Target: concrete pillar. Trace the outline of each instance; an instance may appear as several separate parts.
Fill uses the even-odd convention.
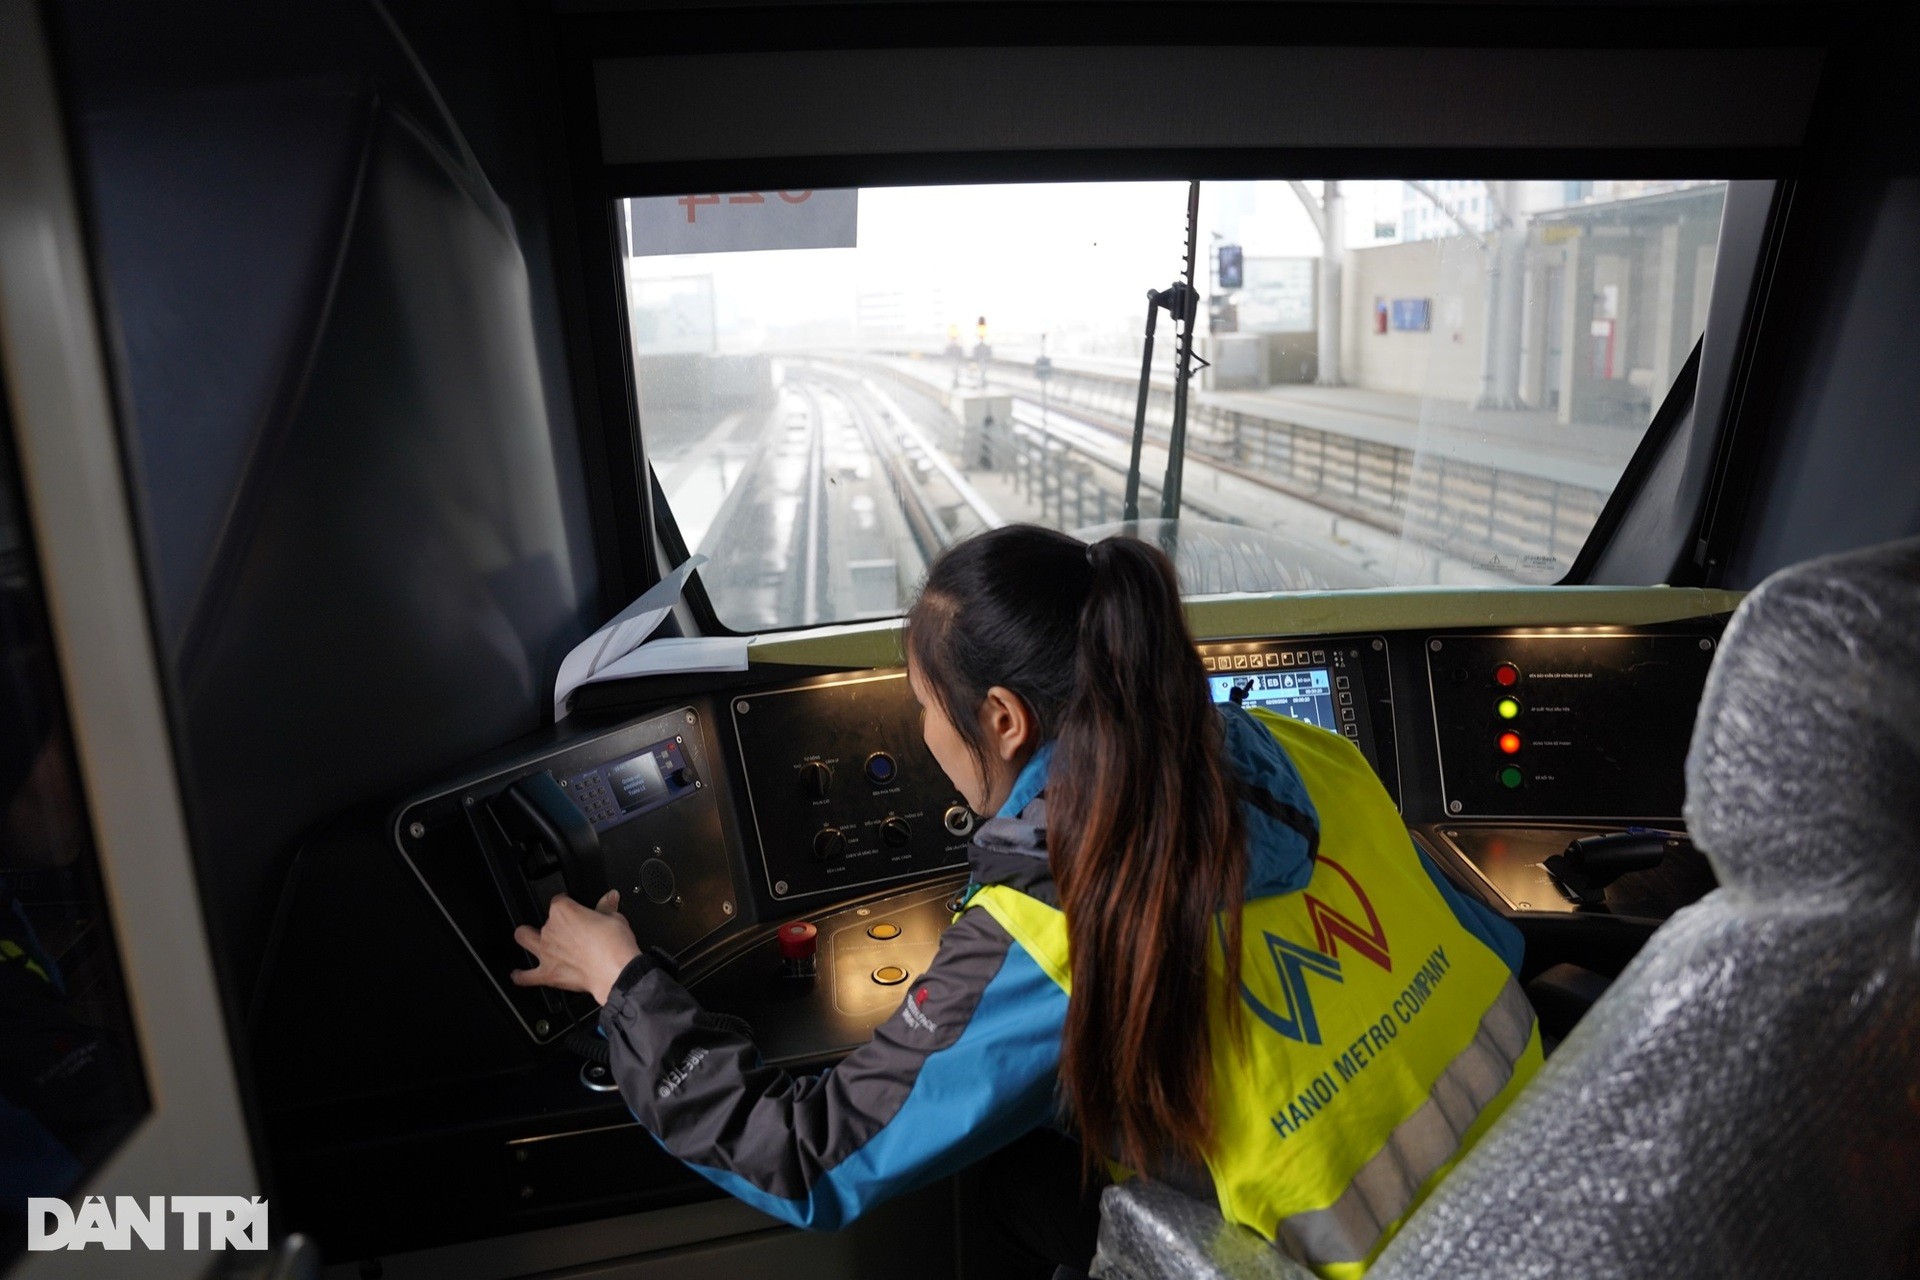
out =
[[[1338,181],[1326,180],[1321,201],[1323,250],[1319,264],[1317,332],[1318,336],[1316,384],[1330,386],[1341,385],[1341,323],[1342,259],[1344,255],[1344,204]]]
[[[1518,211],[1519,182],[1488,183],[1493,207],[1503,211],[1508,221],[1491,236],[1483,255],[1486,267],[1481,389],[1476,407],[1503,409],[1521,408],[1521,352],[1523,341],[1526,253],[1526,217]]]
[[[1525,276],[1522,300],[1522,338],[1518,398],[1523,405],[1546,406],[1546,396],[1549,322],[1548,309],[1550,260],[1558,257],[1557,253],[1529,248],[1524,259]]]
[[[1591,395],[1593,380],[1590,367],[1592,344],[1590,333],[1594,312],[1594,258],[1589,237],[1584,234],[1565,243],[1566,262],[1564,267],[1562,338],[1560,377],[1560,402],[1557,418],[1563,425],[1575,421],[1576,412]]]
[[[1651,365],[1653,393],[1656,405],[1665,388],[1669,385],[1686,352],[1676,349],[1681,340],[1676,331],[1684,327],[1687,317],[1683,309],[1683,292],[1690,292],[1691,279],[1682,283],[1680,265],[1681,228],[1678,223],[1659,227],[1656,245],[1651,247],[1654,276],[1649,300],[1654,336]]]

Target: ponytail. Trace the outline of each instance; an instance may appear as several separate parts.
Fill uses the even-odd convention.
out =
[[[986,747],[975,711],[993,685],[1017,692],[1035,716],[1040,738],[1056,742],[1048,783],[1048,856],[1069,934],[1072,986],[1063,1039],[1061,1076],[1091,1167],[1104,1153],[1143,1173],[1200,1163],[1212,1144],[1210,1001],[1238,990],[1240,917],[1246,870],[1244,821],[1223,751],[1224,732],[1182,610],[1175,567],[1161,551],[1136,539],[1112,536],[1092,545],[1036,526],[1008,526],[957,543],[936,561],[907,621],[906,652],[985,776]],[[1223,941],[1227,983],[1217,990],[1209,984],[1208,952]],[[1227,995],[1228,1027],[1236,1025],[1238,1002]]]
[[[1080,613],[1073,692],[1063,716],[1049,779],[1049,859],[1067,923],[1073,986],[1065,1026],[1061,1073],[1089,1158],[1105,1152],[1142,1173],[1166,1167],[1170,1158],[1198,1166],[1212,1146],[1210,1004],[1222,991],[1210,989],[1207,960],[1219,917],[1227,971],[1224,993],[1238,990],[1239,918],[1246,873],[1245,826],[1223,751],[1223,730],[1181,608],[1175,568],[1161,551],[1136,539],[1113,536],[1088,548],[1092,582]]]

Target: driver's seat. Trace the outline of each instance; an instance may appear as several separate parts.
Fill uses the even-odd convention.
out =
[[[1920,538],[1795,567],[1767,580],[1738,610],[1708,681],[1687,763],[1689,827],[1723,886],[1664,926],[1553,1056],[1531,1087],[1413,1216],[1367,1273],[1369,1280],[1453,1277],[1887,1277],[1920,1275]],[[1105,1193],[1097,1277],[1308,1276],[1246,1231],[1163,1188],[1127,1185]]]

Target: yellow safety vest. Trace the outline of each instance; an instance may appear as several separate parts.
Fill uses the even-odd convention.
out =
[[[1253,713],[1278,738],[1300,774],[1321,821],[1316,865],[1306,889],[1248,901],[1243,905],[1238,1045],[1223,1020],[1224,1001],[1211,1002],[1216,1149],[1207,1160],[1221,1211],[1331,1280],[1358,1278],[1406,1219],[1536,1072],[1542,1061],[1541,1040],[1530,1005],[1505,961],[1460,922],[1416,856],[1404,823],[1363,757],[1345,738],[1257,709]],[[1002,884],[981,888],[967,905],[985,908],[1064,990],[1071,990],[1065,917],[1059,910]],[[1224,982],[1223,948],[1211,954],[1216,987]]]

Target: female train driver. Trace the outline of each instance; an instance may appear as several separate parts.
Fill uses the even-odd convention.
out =
[[[1272,714],[1212,706],[1169,560],[1144,542],[1116,537],[1092,544],[1024,525],[994,530],[951,548],[934,565],[906,626],[908,672],[930,752],[985,822],[974,836],[965,904],[931,964],[868,1044],[822,1075],[799,1079],[761,1062],[750,1040],[714,1025],[656,957],[643,954],[610,894],[597,911],[557,898],[544,929],[516,935],[540,963],[515,979],[593,994],[626,1103],[669,1152],[752,1205],[803,1227],[838,1228],[875,1203],[1013,1145],[981,1177],[997,1228],[966,1247],[999,1260],[995,1275],[1088,1265],[1097,1217],[1093,1171],[1132,1170],[1199,1194],[1325,1276],[1355,1276],[1540,1064],[1540,1036],[1515,979],[1521,941],[1511,926],[1451,888],[1412,844],[1394,807],[1357,750],[1343,738]],[[1048,1145],[1074,1157],[1049,1175]]]

